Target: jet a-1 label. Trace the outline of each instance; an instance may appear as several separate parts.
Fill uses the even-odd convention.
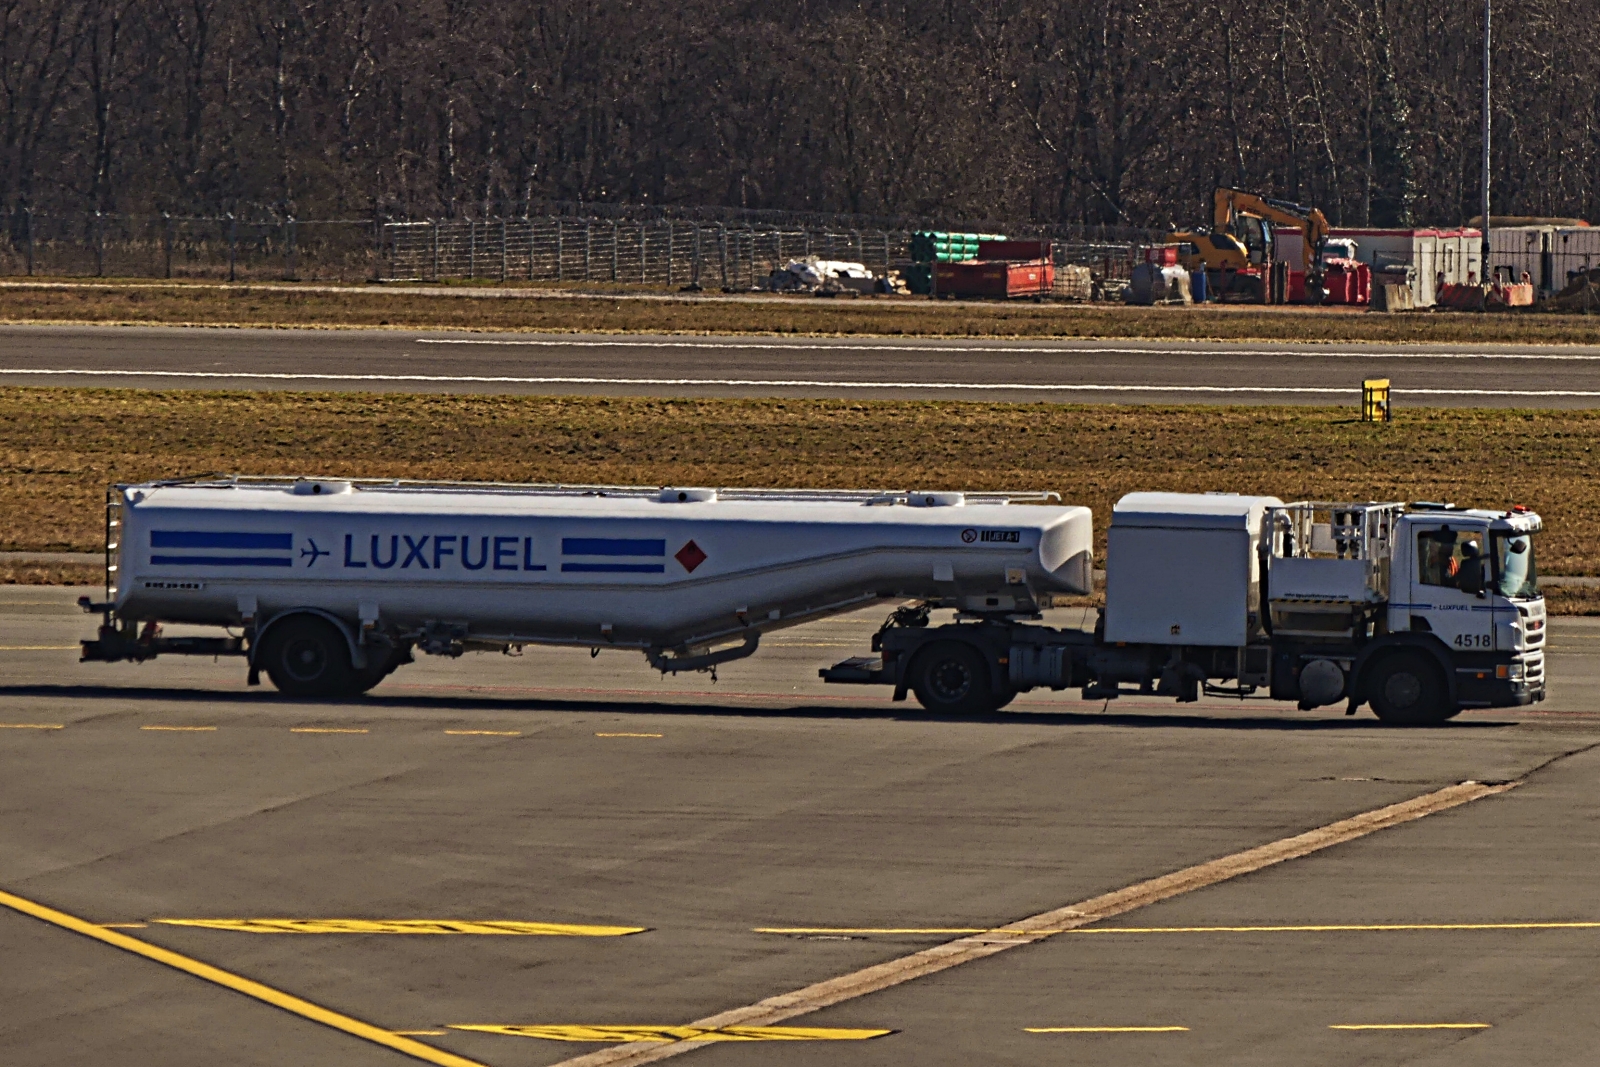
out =
[[[969,528],[962,531],[961,537],[963,542],[968,544],[985,543],[1018,544],[1021,539],[1021,529],[977,529]]]

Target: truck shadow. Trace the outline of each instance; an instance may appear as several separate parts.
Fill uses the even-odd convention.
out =
[[[81,701],[206,705],[238,712],[318,708],[320,720],[342,715],[359,718],[385,710],[494,713],[517,712],[601,712],[658,718],[662,716],[983,724],[1006,726],[1044,725],[1254,731],[1383,731],[1403,729],[1384,725],[1365,712],[1355,717],[1329,716],[1236,713],[1219,714],[1208,711],[1036,711],[1023,709],[968,716],[935,716],[912,703],[874,706],[849,705],[755,706],[734,703],[739,695],[731,692],[729,704],[498,696],[436,696],[375,693],[344,701],[303,700],[283,697],[267,688],[245,692],[175,688],[37,684],[0,686],[0,697],[26,697]],[[1472,730],[1520,726],[1516,719],[1477,720],[1453,720],[1433,729]]]

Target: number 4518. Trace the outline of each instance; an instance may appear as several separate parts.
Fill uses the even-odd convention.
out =
[[[1493,644],[1492,636],[1487,634],[1461,634],[1454,637],[1454,646],[1461,648],[1491,648]]]

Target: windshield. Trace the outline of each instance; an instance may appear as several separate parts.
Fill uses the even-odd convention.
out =
[[[1495,533],[1493,537],[1493,555],[1496,589],[1503,596],[1517,598],[1533,598],[1539,596],[1533,540],[1530,534]]]

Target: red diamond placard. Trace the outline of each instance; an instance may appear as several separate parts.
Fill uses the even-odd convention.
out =
[[[695,541],[691,539],[675,553],[675,559],[684,567],[687,572],[692,572],[708,558],[707,553],[698,546]]]

